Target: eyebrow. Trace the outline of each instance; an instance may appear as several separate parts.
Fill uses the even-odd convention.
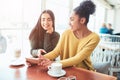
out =
[[[45,20],[45,19],[53,21],[52,20],[52,18],[41,18],[41,20]]]

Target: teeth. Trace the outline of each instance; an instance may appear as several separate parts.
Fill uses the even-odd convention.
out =
[[[49,26],[43,26],[47,28]]]
[[[46,27],[49,25],[44,25]]]

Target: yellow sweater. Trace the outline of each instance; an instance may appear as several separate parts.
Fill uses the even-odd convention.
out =
[[[61,58],[60,62],[62,63],[63,67],[75,66],[78,67],[84,68],[90,70],[94,70],[94,69],[91,62],[90,57],[90,56],[92,52],[99,42],[100,39],[98,35],[95,33],[94,32],[89,35],[86,37],[82,39],[77,39],[73,33],[70,29],[69,29],[65,31],[62,35],[57,45],[54,50],[50,52],[43,56],[45,56],[45,57],[50,59],[52,60],[59,56],[60,54],[60,60]]]

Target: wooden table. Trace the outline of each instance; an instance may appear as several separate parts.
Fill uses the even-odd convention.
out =
[[[0,56],[0,80],[56,80],[59,78],[52,77],[47,74],[47,70],[44,69],[38,66],[35,66],[29,67],[26,65],[14,67],[9,65],[7,62],[8,59],[4,56],[4,59],[3,57],[1,58]],[[72,75],[76,76],[77,78],[77,80],[117,80],[116,77],[111,76],[95,72],[87,70],[80,68],[70,67],[68,68],[64,68],[65,72],[66,70],[66,75],[65,75],[66,77]]]

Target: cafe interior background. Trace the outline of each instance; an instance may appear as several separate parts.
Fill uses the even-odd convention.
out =
[[[20,48],[23,56],[30,55],[30,49],[29,38],[28,38],[31,31],[36,24],[39,17],[41,13],[44,9],[50,9],[54,12],[55,16],[55,21],[56,31],[60,33],[61,34],[65,29],[69,28],[68,21],[69,23],[69,16],[74,7],[78,6],[81,1],[84,1],[82,0],[0,0],[0,55],[5,54],[7,53],[9,57],[12,57],[14,52],[14,49]],[[120,0],[92,0],[95,2],[96,6],[96,12],[92,15],[90,16],[90,20],[88,24],[88,28],[94,32],[98,33],[99,35],[99,29],[104,21],[106,23],[111,23],[114,30],[114,33],[119,33],[120,31],[119,26],[120,28],[120,22],[119,24],[120,19],[120,15],[119,17],[120,11]]]

